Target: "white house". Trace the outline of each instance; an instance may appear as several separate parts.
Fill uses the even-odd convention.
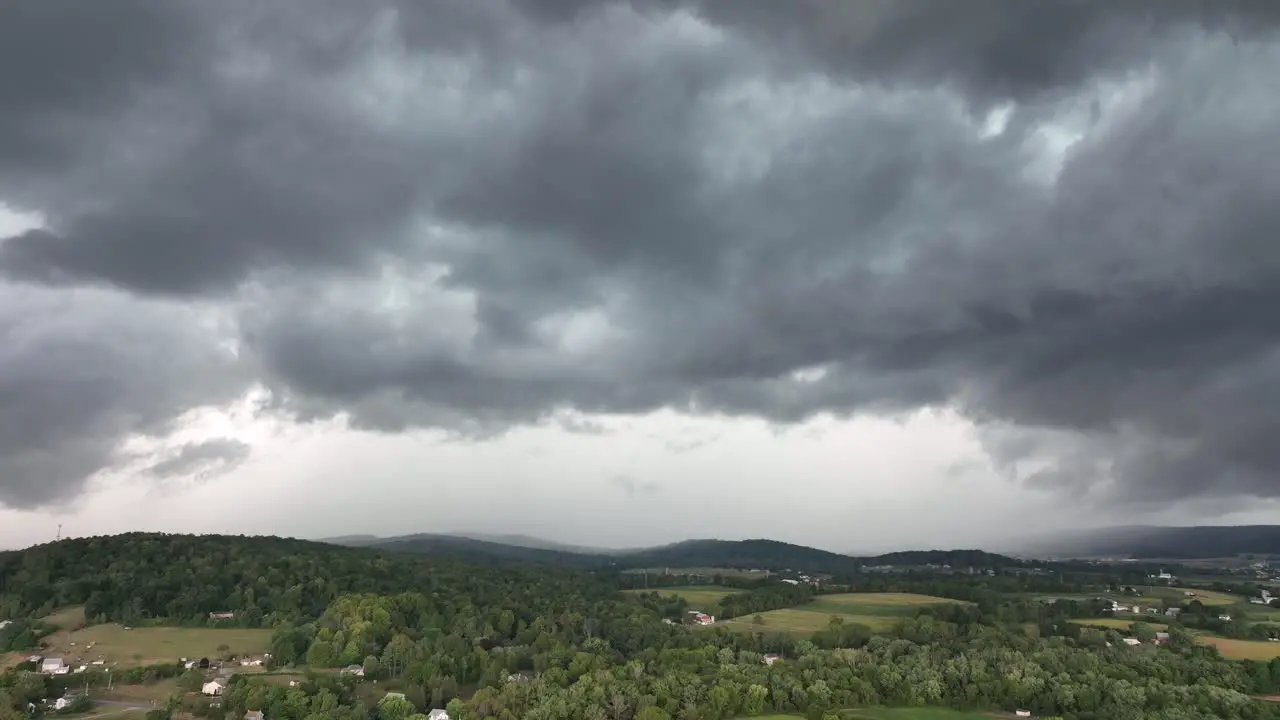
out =
[[[1227,614],[1218,615],[1218,619],[1223,622],[1231,622],[1231,615]]]
[[[427,720],[450,720],[447,712],[442,709],[432,709],[427,716]]]
[[[70,668],[64,664],[62,658],[44,658],[41,664],[41,672],[47,674],[60,675],[68,673]]]
[[[353,664],[345,667],[341,670],[341,674],[346,675],[351,675],[360,678],[364,678],[364,671],[362,666]]]
[[[0,622],[0,630],[2,630],[6,627],[11,624],[11,620],[3,620],[1,621]]]
[[[767,654],[763,656],[763,660],[764,664],[771,666],[782,658],[776,654]]]
[[[1127,645],[1131,646],[1135,646],[1141,644],[1139,640],[1135,638],[1123,638],[1123,642]]]
[[[1022,709],[1015,710],[1015,717],[1030,717],[1031,715],[1030,710]]]
[[[202,694],[210,696],[220,696],[226,688],[226,682],[220,679],[215,679],[206,683],[202,687]]]

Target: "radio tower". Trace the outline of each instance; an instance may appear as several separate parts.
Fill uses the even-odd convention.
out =
[[[57,532],[56,541],[60,541],[61,531],[62,525],[61,522],[58,526]]]

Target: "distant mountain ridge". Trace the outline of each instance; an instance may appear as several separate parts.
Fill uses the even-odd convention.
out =
[[[677,568],[727,568],[768,570],[774,572],[845,573],[854,572],[865,566],[921,566],[925,565],[982,566],[1020,566],[1021,561],[976,550],[911,551],[868,557],[857,557],[769,539],[753,539],[733,541],[710,539],[689,540],[657,547],[627,550],[584,548],[519,535],[459,534],[417,534],[369,540],[368,536],[350,536],[328,540],[335,544],[347,544],[399,552],[445,555],[480,563],[525,563],[581,570],[617,570]]]
[[[1027,543],[1039,552],[1059,556],[1092,557],[1107,556],[1143,559],[1194,559],[1223,558],[1249,554],[1266,555],[1280,555],[1280,525],[1251,525],[1241,526],[1125,526],[1078,531]]]

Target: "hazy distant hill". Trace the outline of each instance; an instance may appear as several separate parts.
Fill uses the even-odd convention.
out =
[[[520,547],[573,553],[607,555],[630,552],[630,550],[573,545],[520,534],[492,534],[468,532],[452,532],[451,536]]]
[[[1039,552],[1063,556],[1128,556],[1136,558],[1206,558],[1229,557],[1245,554],[1280,554],[1280,526],[1270,525],[1247,526],[1192,526],[1188,527],[1126,526],[1082,531],[1030,543]]]
[[[451,535],[420,534],[393,538],[380,539],[362,546],[398,552],[440,555],[477,563],[523,563],[574,569],[594,569],[604,567],[608,556],[522,546]]]
[[[730,568],[841,574],[852,572],[865,565],[920,566],[924,565],[977,566],[1012,566],[1020,562],[1009,558],[974,550],[898,552],[885,555],[859,558],[800,545],[765,539],[733,541],[707,539],[685,541],[664,546],[635,550],[601,550],[564,545],[523,536],[419,534],[370,540],[365,536],[355,536],[355,542],[332,542],[378,548],[392,551],[441,555],[480,563],[524,563],[584,570],[622,570],[648,568]]]

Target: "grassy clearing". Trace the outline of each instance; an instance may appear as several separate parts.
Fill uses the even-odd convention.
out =
[[[738,577],[750,579],[758,579],[770,576],[767,571],[742,569],[709,567],[693,567],[667,568],[656,568],[631,569],[623,572],[635,574],[644,573],[651,575],[665,575],[700,576],[708,578],[712,578],[718,575],[726,577]]]
[[[761,613],[764,624],[756,624],[753,619],[754,615],[716,623],[714,627],[725,627],[731,630],[742,632],[785,633],[806,636],[828,628],[832,613],[814,612],[799,608],[788,608]],[[877,616],[864,616],[845,614],[838,615],[846,624],[853,623],[865,625],[876,631],[889,630],[900,618]]]
[[[119,667],[127,667],[177,661],[182,657],[211,657],[220,654],[219,647],[226,645],[234,655],[261,654],[269,649],[271,631],[266,629],[149,627],[126,629],[121,625],[112,623],[87,627],[69,632],[60,631],[44,639],[47,646],[40,654],[53,657],[62,657],[69,664],[86,664],[100,660]]]
[[[69,631],[73,631],[86,626],[86,621],[83,607],[78,606],[64,609],[40,619],[41,620],[62,630]]]
[[[1198,635],[1195,640],[1201,644],[1216,646],[1222,656],[1233,659],[1270,660],[1280,656],[1280,642],[1257,641],[1243,640],[1206,635]]]
[[[1215,591],[1195,588],[1171,588],[1174,598],[1184,601],[1198,600],[1205,606],[1217,606],[1234,605],[1245,601],[1241,597]],[[1195,596],[1186,596],[1187,591],[1193,592]],[[1164,588],[1152,588],[1155,590]]]
[[[806,636],[827,628],[833,616],[841,618],[844,623],[865,625],[876,631],[887,630],[904,618],[914,615],[919,609],[932,605],[960,602],[931,596],[900,593],[856,593],[820,596],[810,603],[799,607],[769,611],[760,614],[764,624],[756,624],[753,616],[745,616],[715,624],[733,630],[745,632],[782,632]]]
[[[974,712],[964,712],[946,708],[868,708],[854,711],[849,717],[859,720],[989,720],[994,716],[990,713]]]
[[[852,614],[865,616],[904,617],[911,616],[921,609],[927,606],[962,602],[933,596],[905,593],[851,593],[819,596],[810,604],[803,606],[804,609],[832,614]]]
[[[1146,622],[1139,619],[1101,618],[1094,618],[1090,619],[1072,619],[1068,621],[1076,624],[1106,629],[1128,630],[1136,622]],[[1163,623],[1152,622],[1146,623],[1156,630],[1167,630],[1167,625]]]
[[[672,587],[624,591],[629,593],[640,594],[651,592],[657,592],[664,596],[681,597],[696,609],[706,609],[702,606],[710,607],[718,605],[719,601],[728,596],[742,592],[737,590],[714,586],[688,586],[686,587]]]
[[[997,716],[990,713],[958,711],[946,708],[865,708],[849,711],[841,711],[839,716],[853,720],[988,720]],[[753,720],[801,720],[803,716],[793,715],[771,715],[767,716],[759,716]]]

